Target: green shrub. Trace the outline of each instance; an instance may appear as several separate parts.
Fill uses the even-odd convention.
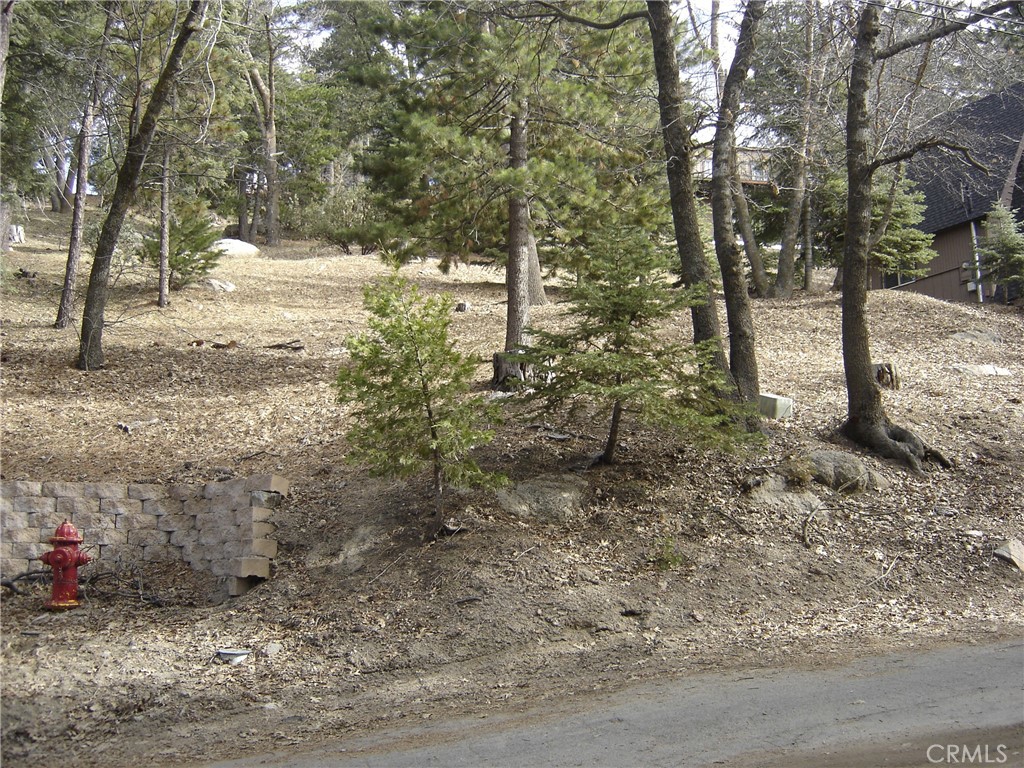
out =
[[[417,288],[396,276],[364,288],[364,305],[371,314],[368,332],[347,339],[352,361],[337,376],[338,401],[354,405],[354,422],[347,435],[351,449],[349,459],[366,463],[375,475],[401,478],[430,470],[433,478],[435,534],[443,525],[443,503],[447,487],[465,488],[497,484],[502,478],[483,471],[469,455],[471,449],[492,439],[493,433],[480,425],[496,414],[482,396],[469,396],[471,378],[479,361],[458,352],[448,337],[454,301],[450,295],[422,297]]]
[[[179,290],[203,277],[215,268],[222,254],[214,245],[221,237],[220,230],[214,223],[204,206],[190,204],[171,217],[169,236],[169,285],[174,290]],[[145,264],[159,268],[160,260],[158,230],[143,238],[140,260]]]
[[[524,361],[533,366],[536,379],[532,396],[544,412],[597,408],[609,417],[608,432],[599,462],[608,463],[614,461],[621,420],[627,416],[652,426],[669,428],[694,440],[725,444],[739,438],[735,426],[741,409],[714,394],[723,386],[709,362],[710,349],[671,342],[662,332],[677,311],[690,307],[695,300],[695,291],[673,290],[669,281],[671,250],[638,228],[618,228],[598,234],[591,251],[590,269],[571,290],[566,329],[557,333],[532,328],[535,341],[523,354]]]

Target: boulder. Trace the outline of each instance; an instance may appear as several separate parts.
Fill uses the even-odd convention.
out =
[[[1000,343],[1002,340],[1001,336],[997,331],[989,329],[972,329],[954,333],[951,338],[962,341],[988,343]]]
[[[822,507],[821,499],[806,489],[792,488],[784,477],[774,474],[770,474],[764,477],[759,478],[756,484],[752,484],[747,496],[750,502],[759,509],[769,509],[779,512],[806,515]]]
[[[230,282],[212,278],[208,278],[205,283],[208,288],[216,292],[232,292],[236,290],[236,286]]]
[[[990,364],[979,365],[971,364],[955,364],[951,367],[959,372],[971,375],[988,376],[1008,376],[1012,375],[1011,370]]]
[[[1024,544],[1016,539],[1011,539],[1002,543],[994,552],[995,556],[1013,565],[1020,571],[1024,571]]]
[[[228,238],[224,238],[216,242],[213,247],[221,252],[224,257],[247,257],[251,258],[260,256],[261,252],[257,246],[240,240]]]
[[[868,490],[886,490],[891,486],[883,476],[867,467],[859,457],[840,451],[819,450],[809,453],[809,458],[813,466],[813,476],[816,481],[833,489],[853,493]]]
[[[548,474],[520,482],[511,487],[499,490],[497,496],[499,505],[508,513],[517,517],[533,519],[547,523],[564,523],[581,517],[584,511],[585,493],[589,486],[588,482],[582,477],[572,474]]]

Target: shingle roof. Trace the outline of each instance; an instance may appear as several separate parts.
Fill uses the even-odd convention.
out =
[[[970,165],[958,154],[934,150],[916,157],[908,166],[908,175],[925,195],[926,213],[920,227],[924,232],[933,233],[985,216],[1003,191],[1011,172],[1015,172],[1017,188],[1022,182],[1022,174],[1013,166],[1024,136],[1024,81],[1002,91],[974,102],[961,109],[938,118],[931,127],[934,133],[969,148],[973,157],[989,169],[989,174]],[[1022,189],[1014,188],[1012,205],[1016,206],[1022,198]]]

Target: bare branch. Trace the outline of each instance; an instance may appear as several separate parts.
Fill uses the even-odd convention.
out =
[[[517,19],[544,18],[551,18],[600,30],[608,30],[615,29],[631,21],[650,18],[647,11],[636,11],[624,14],[616,19],[608,22],[601,22],[574,15],[568,14],[550,3],[539,0],[535,4],[548,10],[546,13],[533,13],[516,16]]]
[[[991,169],[981,163],[974,158],[969,148],[934,136],[922,140],[907,148],[895,154],[878,158],[869,165],[872,172],[882,167],[899,163],[908,160],[917,154],[928,149],[939,148],[955,152],[961,155],[965,161],[975,168],[989,174]]]
[[[976,11],[964,20],[949,22],[918,33],[878,51],[875,55],[875,61],[886,60],[910,48],[948,36],[1004,10],[1019,9],[1021,5],[1020,0],[1002,0]],[[875,2],[881,8],[885,8],[884,3]]]

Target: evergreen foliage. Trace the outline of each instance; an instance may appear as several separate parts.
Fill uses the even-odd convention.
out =
[[[985,273],[985,279],[1003,286],[1002,295],[1005,302],[1015,296],[1019,296],[1024,286],[1024,224],[1015,218],[1013,212],[1001,202],[997,202],[987,216],[985,226],[986,234],[978,250]]]
[[[897,273],[906,277],[919,277],[927,274],[929,262],[938,254],[930,247],[934,237],[916,228],[924,216],[923,194],[915,190],[910,180],[899,179],[895,185],[880,172],[881,177],[874,186],[871,223],[873,240],[881,225],[885,225],[885,233],[875,244],[869,255],[870,260],[885,273]],[[815,256],[819,264],[842,264],[846,213],[846,180],[839,176],[831,176],[816,195],[819,219],[816,241],[822,246]]]
[[[596,407],[611,418],[601,462],[608,463],[614,460],[621,417],[627,413],[649,425],[669,428],[692,440],[725,445],[739,434],[732,427],[741,410],[714,394],[723,384],[707,363],[708,351],[666,340],[663,328],[678,310],[692,306],[695,290],[673,290],[669,278],[671,248],[661,246],[640,228],[601,230],[590,255],[590,269],[571,291],[567,330],[556,332],[531,329],[535,342],[525,353],[524,359],[534,366],[537,382],[532,396],[544,412],[565,411],[570,414]]]
[[[508,197],[526,196],[544,265],[576,269],[592,229],[613,219],[670,232],[663,167],[656,161],[659,136],[656,108],[649,98],[652,66],[642,24],[604,33],[555,22],[518,20],[509,8],[481,3],[462,6],[457,13],[440,4],[393,6],[394,16],[377,28],[386,33],[389,45],[379,47],[363,66],[340,70],[334,58],[319,57],[323,74],[350,88],[378,82],[387,114],[377,113],[371,141],[360,157],[361,169],[369,180],[370,206],[380,213],[349,233],[356,242],[382,244],[403,259],[437,254],[445,267],[457,260],[483,255],[504,263],[508,239]],[[528,160],[525,168],[509,168],[509,116],[528,101]],[[392,60],[397,49],[406,53],[400,67]]]
[[[423,297],[417,288],[396,276],[365,288],[364,305],[370,314],[368,331],[347,340],[352,362],[337,375],[338,402],[353,405],[353,424],[348,433],[352,460],[366,463],[377,476],[401,478],[432,470],[436,525],[441,528],[445,489],[496,485],[502,478],[482,470],[469,454],[473,447],[491,440],[493,433],[481,425],[496,414],[482,396],[470,396],[470,384],[478,361],[457,351],[448,337],[454,301],[449,294]]]
[[[222,252],[213,246],[222,236],[202,204],[192,204],[185,207],[171,218],[169,234],[169,251],[170,287],[174,290],[179,290],[199,280],[215,268]],[[143,263],[158,268],[160,263],[159,242],[159,232],[154,232],[143,238],[140,256]]]

